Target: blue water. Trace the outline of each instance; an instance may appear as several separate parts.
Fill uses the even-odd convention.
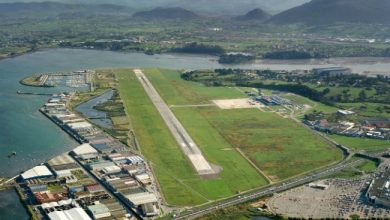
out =
[[[104,128],[112,128],[113,124],[110,118],[107,118],[107,113],[105,112],[94,109],[95,106],[101,103],[104,103],[110,100],[114,94],[114,90],[109,90],[99,96],[92,99],[77,106],[75,110],[81,113],[84,117],[88,118],[94,123]]]
[[[3,220],[29,220],[29,216],[24,207],[18,198],[18,196],[15,190],[6,190],[8,191],[4,191],[0,192],[0,219]]]

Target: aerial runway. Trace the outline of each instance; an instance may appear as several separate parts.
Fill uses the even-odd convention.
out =
[[[211,165],[205,158],[198,147],[192,139],[188,133],[179,121],[175,116],[171,110],[163,100],[150,82],[144,74],[141,69],[134,69],[134,72],[149,97],[155,106],[158,111],[177,142],[180,146],[184,153],[189,159],[195,169],[199,175],[211,175],[216,174]]]

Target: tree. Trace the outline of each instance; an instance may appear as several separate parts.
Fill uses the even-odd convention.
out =
[[[362,91],[359,93],[359,100],[362,101],[366,100],[367,96],[364,90],[360,90]]]
[[[322,92],[323,95],[325,95],[329,93],[330,91],[330,89],[329,88],[325,88]]]

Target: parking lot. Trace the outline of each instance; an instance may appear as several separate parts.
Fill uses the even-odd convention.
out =
[[[367,175],[358,179],[332,179],[321,181],[319,182],[329,186],[326,190],[318,189],[310,187],[306,185],[278,194],[268,201],[268,205],[274,213],[282,214],[286,216],[300,218],[350,218],[351,215],[358,215],[363,218],[384,218],[390,216],[390,210],[384,208],[376,207],[366,202],[364,195],[365,190],[370,182],[371,176]]]

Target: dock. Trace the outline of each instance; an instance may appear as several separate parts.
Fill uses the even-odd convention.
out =
[[[18,89],[17,94],[22,95],[32,95],[47,96],[51,96],[54,94],[44,93],[28,92],[19,90]]]

